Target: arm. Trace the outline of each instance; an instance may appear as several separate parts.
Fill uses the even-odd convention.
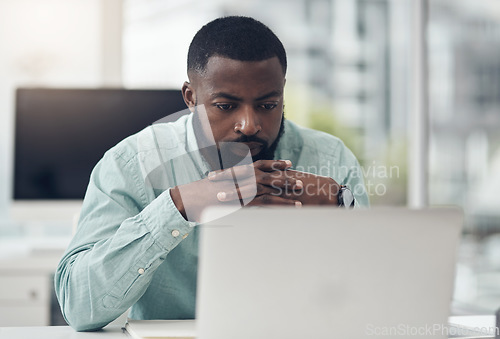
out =
[[[363,172],[355,156],[343,143],[339,142],[334,156],[330,157],[324,152],[318,164],[314,158],[309,158],[305,161],[307,165],[298,166],[298,170],[274,171],[273,176],[276,180],[286,176],[302,182],[300,189],[288,187],[284,189],[275,186],[272,181],[272,186],[276,188],[276,192],[281,196],[291,199],[297,199],[304,205],[327,205],[338,206],[338,193],[341,185],[345,185],[353,192],[355,199],[355,208],[364,207],[369,207],[369,202],[368,195],[366,191],[363,176]]]
[[[149,285],[156,269],[166,258],[169,252],[177,246],[191,229],[190,225],[176,209],[167,190],[154,199],[151,192],[147,192],[134,163],[123,159],[115,153],[108,152],[92,173],[89,185],[84,202],[77,232],[60,262],[55,277],[56,292],[64,316],[68,323],[77,330],[95,330],[103,327],[123,313],[141,297]]]

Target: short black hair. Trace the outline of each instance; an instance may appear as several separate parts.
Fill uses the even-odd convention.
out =
[[[250,17],[238,16],[229,16],[216,19],[203,26],[195,35],[190,45],[188,53],[187,68],[188,72],[193,71],[203,73],[205,69],[209,58],[215,55],[241,61],[262,61],[276,56],[279,60],[284,76],[286,73],[287,65],[286,52],[279,38],[264,24]]]

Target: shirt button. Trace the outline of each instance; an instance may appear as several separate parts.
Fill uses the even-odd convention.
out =
[[[171,233],[173,237],[178,237],[180,234],[181,233],[177,230],[173,230]]]
[[[139,268],[141,269],[138,269],[138,273],[141,275],[145,273],[145,270],[143,268]]]

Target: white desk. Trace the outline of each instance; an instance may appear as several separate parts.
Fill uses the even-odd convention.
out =
[[[47,339],[120,339],[131,338],[129,334],[123,331],[122,326],[110,324],[102,330],[94,332],[77,332],[69,326],[52,326],[30,327],[0,327],[0,339],[24,339],[28,338]],[[451,317],[450,320],[457,324],[460,324],[469,327],[490,327],[494,326],[494,316],[473,316],[471,317]]]
[[[45,339],[122,339],[131,338],[126,332],[123,332],[121,326],[109,326],[100,331],[92,332],[77,332],[69,326],[45,326],[43,327],[0,327],[0,339],[24,339],[28,338]]]

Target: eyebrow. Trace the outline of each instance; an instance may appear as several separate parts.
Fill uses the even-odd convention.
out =
[[[212,100],[218,98],[224,98],[235,101],[243,101],[243,99],[227,93],[223,92],[212,93],[211,98]]]
[[[211,99],[221,98],[225,98],[233,101],[237,101],[239,102],[243,101],[243,99],[233,95],[223,92],[216,92],[211,95]],[[272,97],[279,96],[283,93],[280,91],[273,91],[259,97],[255,99],[255,101],[259,101],[267,99]]]
[[[259,101],[267,99],[273,97],[279,96],[283,93],[280,91],[273,91],[271,92],[266,94],[256,99],[256,101]]]

